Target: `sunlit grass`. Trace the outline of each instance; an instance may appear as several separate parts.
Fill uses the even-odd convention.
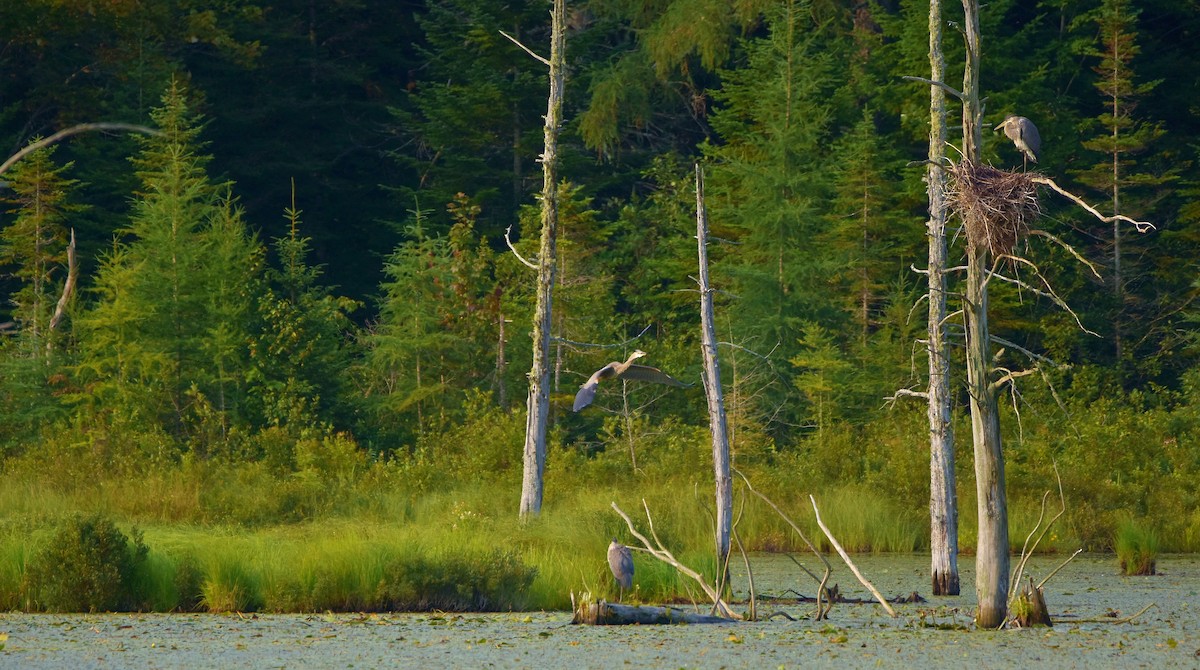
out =
[[[1156,563],[1159,551],[1159,542],[1157,533],[1151,528],[1147,527],[1144,522],[1127,519],[1120,524],[1117,530],[1114,545],[1119,565],[1124,575],[1152,575],[1156,573]]]

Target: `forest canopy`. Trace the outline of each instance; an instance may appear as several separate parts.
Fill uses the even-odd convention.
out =
[[[0,136],[5,156],[72,124],[100,121],[146,124],[158,134],[88,133],[32,153],[0,177],[0,457],[10,464],[90,454],[104,473],[197,462],[257,463],[275,473],[348,472],[369,461],[420,463],[438,446],[441,467],[512,473],[519,460],[519,439],[479,456],[453,450],[450,441],[523,413],[534,276],[515,256],[536,254],[546,70],[499,31],[536,50],[549,48],[549,2],[464,1],[367,3],[80,2],[0,5]],[[609,458],[677,440],[702,456],[705,407],[701,393],[615,386],[579,415],[569,411],[574,391],[597,368],[638,348],[688,383],[700,377],[692,164],[706,165],[712,261],[735,461],[810,483],[882,484],[910,508],[921,509],[927,476],[921,406],[884,399],[924,384],[922,309],[929,88],[904,76],[928,76],[927,4],[910,2],[664,0],[646,3],[569,2],[551,406],[554,447],[562,460]],[[1015,113],[1035,121],[1043,141],[1036,169],[1104,211],[1155,223],[1150,233],[1101,222],[1048,195],[1037,226],[1061,245],[1032,237],[1018,250],[1037,271],[1010,270],[1050,287],[1070,309],[1021,283],[991,285],[992,333],[1007,342],[995,365],[1027,368],[1027,351],[1053,363],[1006,391],[1013,487],[1042,490],[1054,458],[1066,463],[1067,483],[1092,509],[1076,533],[1101,545],[1123,510],[1167,509],[1200,539],[1197,368],[1200,159],[1200,3],[1159,0],[997,0],[982,12],[985,128]],[[1022,169],[1022,156],[1002,133],[984,133],[983,160],[1002,169]],[[946,17],[947,72],[961,72],[962,42]],[[1180,483],[1168,501],[1153,483],[1163,476]],[[72,263],[79,280],[56,320]],[[951,266],[963,257],[964,239],[951,231]],[[961,367],[955,366],[957,405],[965,406]]]

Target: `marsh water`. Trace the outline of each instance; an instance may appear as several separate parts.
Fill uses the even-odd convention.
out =
[[[1055,627],[1024,630],[974,631],[970,621],[974,598],[972,556],[960,558],[963,596],[934,598],[929,595],[929,561],[925,555],[854,556],[855,563],[886,597],[920,593],[928,602],[895,605],[898,616],[891,619],[877,603],[835,605],[827,622],[811,621],[812,604],[797,602],[795,592],[812,596],[816,584],[783,555],[751,557],[757,592],[784,597],[759,604],[760,615],[783,611],[794,617],[751,623],[678,626],[572,626],[569,612],[478,614],[208,614],[0,615],[0,637],[6,634],[0,667],[27,668],[368,668],[383,667],[616,668],[968,667],[1200,668],[1200,555],[1162,556],[1155,577],[1121,577],[1113,556],[1080,556],[1055,575],[1044,589]],[[844,598],[870,601],[871,595],[842,563],[836,562],[832,578]],[[1039,581],[1066,557],[1035,557],[1027,572]],[[745,569],[734,569],[739,596],[745,596]],[[1150,604],[1155,605],[1129,623],[1115,623]]]

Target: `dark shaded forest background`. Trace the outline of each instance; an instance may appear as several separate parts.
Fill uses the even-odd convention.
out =
[[[161,136],[86,133],[22,160],[0,185],[0,451],[6,472],[68,489],[154,470],[257,468],[236,485],[255,488],[317,472],[321,483],[411,487],[413,495],[457,481],[512,480],[519,468],[534,277],[506,247],[506,230],[524,257],[535,255],[546,71],[499,30],[542,52],[549,41],[549,3],[492,1],[60,2],[0,2],[0,155],[81,121],[122,121],[156,126]],[[678,378],[700,381],[692,162],[707,165],[714,282],[735,464],[782,487],[870,488],[919,513],[929,490],[924,406],[915,400],[886,401],[899,388],[924,388],[925,183],[929,88],[900,77],[928,75],[927,3],[904,2],[663,0],[570,2],[560,238],[554,320],[550,497],[557,468],[601,460],[626,477],[655,463],[703,482],[707,421],[701,392],[610,386],[585,413],[572,414],[569,399],[592,371],[638,347]],[[1197,291],[1200,173],[1200,4],[1193,0],[995,0],[983,8],[983,88],[989,129],[1011,112],[1034,120],[1044,141],[1037,169],[1099,208],[1156,224],[1148,234],[1100,222],[1047,192],[1037,230],[1018,249],[1028,263],[1005,262],[989,288],[999,369],[1039,369],[1006,388],[1004,425],[1011,489],[1035,506],[1057,463],[1076,512],[1072,531],[1088,547],[1107,547],[1114,527],[1129,516],[1150,518],[1181,547],[1200,547],[1200,392]],[[985,133],[984,160],[1019,170],[1022,158],[1003,135]],[[951,86],[961,74],[958,7],[948,2],[946,39]],[[67,275],[71,231],[77,240],[78,286],[61,319],[53,318]],[[256,522],[217,496],[206,498],[205,518]],[[959,425],[960,489],[970,502],[968,430]],[[962,257],[963,237],[951,230],[951,263]],[[494,502],[517,505],[515,484]],[[961,344],[961,317],[953,317],[950,336]],[[388,466],[404,474],[366,481]]]

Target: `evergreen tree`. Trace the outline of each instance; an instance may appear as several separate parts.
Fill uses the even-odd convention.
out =
[[[65,176],[72,166],[69,162],[60,166],[53,163],[54,147],[34,151],[4,175],[13,194],[6,198],[13,219],[0,230],[0,265],[11,279],[14,290],[9,294],[10,318],[0,329],[0,448],[34,438],[39,429],[64,410],[56,395],[65,353],[54,343],[70,341],[61,330],[53,332],[50,325],[67,275],[67,221],[80,207],[72,202],[72,193],[79,182]]]
[[[348,339],[354,331],[348,315],[358,304],[352,300],[334,295],[330,289],[321,285],[322,268],[308,264],[310,239],[300,235],[301,213],[294,205],[284,210],[290,233],[273,241],[277,266],[264,272],[268,288],[260,293],[256,307],[260,326],[250,345],[250,397],[253,401],[258,420],[269,426],[285,427],[297,435],[309,430],[346,429],[352,425],[354,409],[348,397],[350,379],[347,373],[353,353]]]
[[[744,40],[745,66],[721,72],[726,85],[716,95],[719,106],[710,118],[724,144],[705,148],[714,161],[708,187],[712,237],[735,241],[739,245],[714,263],[715,284],[723,273],[733,278],[730,289],[740,300],[734,311],[733,336],[768,350],[778,343],[784,360],[790,359],[804,322],[815,321],[836,332],[844,332],[846,319],[831,288],[834,272],[848,263],[846,258],[818,244],[828,230],[824,204],[830,199],[829,132],[833,120],[829,100],[838,83],[834,75],[834,61],[829,52],[821,51],[806,3],[788,1],[770,14],[767,21],[769,36]],[[761,394],[762,402],[782,407],[780,395]]]
[[[97,407],[131,419],[147,420],[181,437],[188,428],[190,405],[211,405],[219,414],[219,426],[240,420],[247,367],[245,348],[249,340],[251,294],[260,251],[227,194],[228,187],[213,185],[204,170],[209,158],[201,153],[199,120],[188,108],[185,88],[174,82],[151,117],[163,134],[142,139],[143,151],[133,159],[142,185],[123,241],[105,258],[97,277],[99,301],[81,321],[84,329],[82,370],[88,383],[114,388],[120,407]]]
[[[1110,214],[1126,214],[1142,220],[1152,204],[1151,197],[1176,178],[1171,172],[1155,174],[1142,168],[1136,156],[1145,153],[1166,131],[1158,124],[1146,121],[1137,115],[1138,101],[1159,85],[1159,81],[1136,83],[1132,60],[1140,53],[1136,34],[1138,13],[1127,0],[1103,0],[1100,7],[1087,18],[1099,28],[1100,48],[1090,47],[1085,53],[1100,60],[1093,68],[1097,76],[1093,86],[1103,95],[1105,111],[1089,124],[1102,133],[1082,143],[1085,148],[1104,157],[1102,161],[1076,174],[1088,186],[1108,194]],[[1145,244],[1127,236],[1127,222],[1115,221],[1107,232],[1097,230],[1094,235],[1105,241],[1103,250],[1108,259],[1111,300],[1105,321],[1112,324],[1113,358],[1127,380],[1135,365],[1133,361],[1138,343],[1147,341],[1148,304],[1143,299],[1146,263],[1140,256],[1146,253]]]
[[[71,192],[78,186],[78,181],[65,176],[74,164],[55,165],[53,157],[56,147],[48,147],[34,152],[16,164],[6,176],[12,195],[3,200],[13,207],[7,212],[15,218],[0,230],[0,265],[15,282],[15,290],[10,294],[11,316],[15,329],[22,334],[32,356],[41,358],[44,354],[50,339],[49,325],[65,274],[67,259],[67,220],[81,208],[70,201]],[[56,279],[55,274],[61,274],[63,279]]]
[[[454,280],[452,251],[446,238],[430,235],[425,228],[426,212],[419,209],[412,210],[412,223],[406,231],[408,241],[401,243],[385,263],[387,281],[383,284],[379,320],[366,337],[367,353],[364,368],[367,395],[374,408],[376,420],[386,432],[411,439],[427,431],[442,428],[461,398],[454,392],[462,388],[456,382],[462,371],[458,365],[464,341],[450,326],[456,316],[452,297]]]

